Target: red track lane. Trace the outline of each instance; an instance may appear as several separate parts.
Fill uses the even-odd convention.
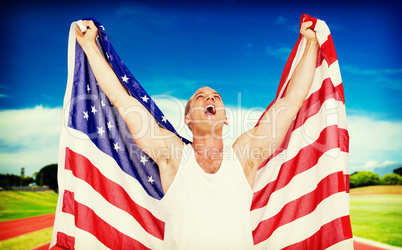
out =
[[[52,227],[55,219],[55,214],[47,214],[49,215],[44,215],[15,220],[3,222],[0,223],[0,241],[19,236],[25,234],[40,230],[47,228]]]
[[[0,241],[19,236],[25,234],[40,230],[47,228],[52,227],[54,222],[55,214],[50,214],[46,215],[38,216],[28,218],[9,221],[3,222],[0,223]],[[385,248],[378,247],[354,240],[353,246],[355,250],[384,250]],[[32,249],[33,250],[47,250],[51,242],[44,244]]]
[[[353,241],[354,249],[355,250],[386,250],[386,248],[378,247],[379,246],[370,245],[366,243],[355,240]]]
[[[37,247],[30,249],[33,250],[48,250],[50,246],[50,242],[45,244],[44,244]]]
[[[369,245],[361,242],[355,241],[353,242],[354,248],[354,250],[386,250],[386,248],[382,248],[375,246]],[[32,249],[30,250],[48,250],[50,245],[50,242]]]

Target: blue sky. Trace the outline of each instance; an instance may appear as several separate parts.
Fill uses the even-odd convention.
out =
[[[3,29],[0,87],[0,173],[19,173],[21,167],[25,167],[28,175],[57,160],[58,131],[67,76],[67,47],[68,33],[71,22],[90,16],[94,17],[104,25],[115,49],[137,79],[151,95],[169,95],[184,100],[188,99],[197,88],[206,85],[211,86],[221,93],[226,104],[243,108],[266,107],[274,97],[284,65],[298,37],[298,23],[301,14],[305,13],[326,21],[332,33],[340,65],[344,87],[351,140],[350,171],[371,170],[377,167],[402,166],[402,117],[400,109],[402,105],[402,65],[400,43],[400,6],[392,2],[370,3],[359,2],[330,4],[311,2],[304,4],[297,2],[265,3],[261,1],[181,1],[165,3],[156,1],[128,2],[106,2],[101,4],[37,2],[33,3],[17,2],[2,7],[1,14]]]

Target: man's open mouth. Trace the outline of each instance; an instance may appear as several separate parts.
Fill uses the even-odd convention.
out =
[[[214,106],[210,104],[211,105],[206,106],[205,110],[205,114],[208,115],[214,115],[216,114],[216,110],[215,106]]]

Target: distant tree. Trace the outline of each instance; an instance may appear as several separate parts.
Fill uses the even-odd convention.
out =
[[[27,176],[23,178],[22,181],[22,185],[25,186],[29,185],[30,184],[35,182],[34,178],[30,177],[31,176]]]
[[[50,186],[48,187],[56,192],[58,192],[57,172],[57,170],[58,164],[51,164],[44,167],[40,170],[36,176],[36,183],[41,186],[44,185]]]
[[[380,183],[383,185],[402,185],[402,176],[401,176],[397,174],[393,173],[394,174],[386,174],[380,179]]]
[[[10,187],[12,186],[16,186],[18,182],[19,185],[19,178],[17,179],[18,176],[14,175],[6,174],[0,174],[0,186],[4,188]]]
[[[10,174],[0,174],[0,187],[2,187],[6,189],[8,189],[8,187],[17,186],[21,185],[26,186],[34,182],[35,181],[32,177],[26,176],[28,177],[21,178],[21,176]]]
[[[378,175],[376,173],[368,171],[358,171],[360,172],[356,172],[351,175],[350,176],[350,188],[367,186],[380,184],[380,179]]]
[[[350,188],[354,188],[358,187],[357,179],[356,177],[352,177],[358,173],[359,172],[353,172],[353,173],[349,175],[349,186]]]
[[[393,173],[397,174],[401,176],[402,176],[402,167],[400,167],[398,168],[393,170]]]

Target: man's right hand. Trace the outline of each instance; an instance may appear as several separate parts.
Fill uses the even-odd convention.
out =
[[[96,37],[98,33],[98,29],[92,20],[88,20],[90,21],[83,21],[83,23],[86,27],[87,25],[87,30],[84,34],[81,30],[77,24],[76,31],[76,37],[78,42],[84,50],[88,47],[96,44],[95,41]]]

